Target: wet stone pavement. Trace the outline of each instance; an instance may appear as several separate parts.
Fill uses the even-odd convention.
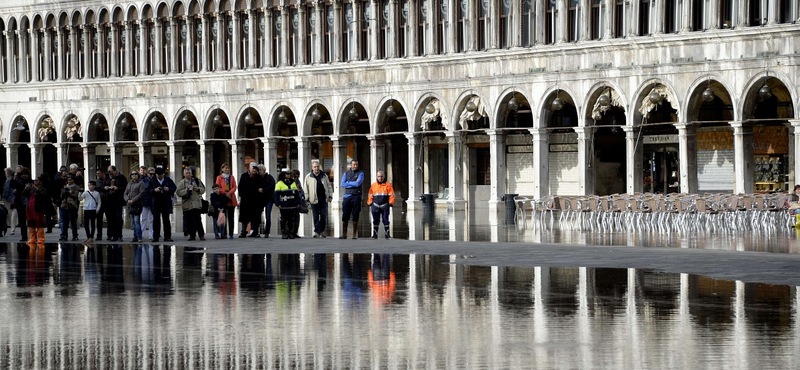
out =
[[[6,235],[0,249],[0,368],[140,369],[145,368],[450,368],[454,369],[491,368],[796,368],[800,360],[800,257],[797,233],[785,228],[770,234],[728,230],[712,233],[669,232],[607,233],[561,229],[533,230],[481,221],[486,216],[443,212],[424,220],[400,214],[393,218],[394,240],[368,239],[365,217],[359,239],[235,239],[189,242],[180,234],[172,244],[49,243],[43,248],[31,248]],[[47,238],[57,240],[57,230]]]

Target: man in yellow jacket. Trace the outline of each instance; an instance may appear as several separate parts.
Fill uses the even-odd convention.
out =
[[[370,186],[367,203],[370,207],[373,221],[373,232],[371,238],[375,239],[379,238],[377,234],[381,215],[383,220],[386,239],[391,239],[389,228],[389,223],[390,207],[392,207],[395,200],[395,196],[393,186],[386,181],[385,172],[381,170],[376,173],[377,181]]]

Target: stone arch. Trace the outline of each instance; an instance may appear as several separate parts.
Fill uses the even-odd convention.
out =
[[[796,118],[797,98],[795,90],[790,88],[791,84],[787,83],[790,79],[781,73],[762,71],[754,76],[748,81],[743,90],[741,99],[737,110],[742,113],[738,116],[743,121],[751,118],[758,103],[759,95],[759,89],[765,85],[770,87],[773,95],[776,97],[779,103],[783,103],[787,102],[793,107],[788,110],[784,109],[777,119],[781,119]]]
[[[393,97],[386,96],[380,100],[372,116],[375,117],[370,128],[370,133],[377,134],[383,132],[382,122],[386,121],[387,117],[387,108],[391,105],[397,114],[401,111],[406,113],[406,119],[410,118],[408,115],[409,110],[404,101]],[[409,129],[410,125],[407,125],[405,132],[410,132]]]
[[[505,89],[498,94],[497,98],[494,102],[494,110],[490,115],[494,117],[491,128],[494,129],[501,128],[501,124],[506,128],[506,117],[509,112],[509,101],[513,98],[517,101],[518,109],[521,107],[527,106],[531,113],[531,120],[533,109],[532,111],[533,104],[528,97],[532,95],[530,92],[518,86],[513,86]]]
[[[540,101],[541,103],[538,110],[539,115],[534,117],[534,128],[543,128],[547,127],[552,115],[552,105],[558,97],[563,103],[571,105],[576,110],[576,116],[580,108],[578,104],[575,100],[575,94],[570,87],[558,86],[554,85],[546,89],[542,95]],[[569,127],[575,127],[579,126],[579,122],[575,122],[574,126],[571,123]],[[565,108],[570,108],[565,106]]]
[[[333,127],[333,116],[331,116],[331,112],[328,107],[330,103],[321,98],[311,100],[304,109],[302,128],[302,136],[308,136],[313,135],[312,131],[315,122],[312,116],[314,109],[318,109],[323,108],[320,110],[321,118],[325,117],[326,113],[331,119],[331,124]]]
[[[479,91],[470,89],[471,90],[463,91],[456,99],[456,104],[452,107],[451,112],[452,119],[450,121],[451,132],[457,129],[465,129],[467,128],[462,126],[462,121],[467,124],[467,115],[471,118],[477,118],[472,122],[476,122],[485,117],[487,121],[485,125],[487,129],[491,126],[491,122],[490,113],[492,109],[487,98]],[[471,113],[465,111],[467,106],[471,102],[476,103],[476,110]]]
[[[370,119],[365,103],[357,98],[348,98],[342,103],[337,112],[338,119],[334,127],[334,134],[344,134],[347,129],[351,126],[351,118],[360,120],[365,114],[368,121],[366,130],[368,135],[371,126]],[[351,117],[351,109],[355,109],[357,115],[355,118]],[[353,127],[357,130],[358,124],[357,122]]]
[[[669,102],[677,117],[675,122],[680,122],[682,118],[681,103],[676,93],[676,90],[671,81],[659,78],[651,78],[642,82],[634,93],[627,112],[631,112],[627,116],[628,122],[628,126],[637,126],[643,122],[644,116],[641,112],[640,108],[645,98],[647,98],[653,88],[660,85],[665,87],[662,94],[662,102],[658,105],[662,105],[664,100]]]
[[[416,124],[422,122],[423,117],[426,113],[426,105],[435,101],[438,102],[433,105],[438,105],[442,108],[447,107],[447,103],[440,94],[432,92],[426,92],[417,101],[413,112],[412,129],[408,130],[411,132],[421,132],[425,131],[422,127],[422,125],[418,126]],[[446,117],[447,113],[445,109],[436,108],[438,113],[443,122],[447,122],[448,117]]]

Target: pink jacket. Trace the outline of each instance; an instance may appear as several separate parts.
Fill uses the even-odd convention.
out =
[[[235,179],[233,175],[229,176],[230,185],[230,189],[232,206],[236,207],[238,205],[236,193],[237,188]],[[226,190],[226,183],[223,175],[218,175],[215,182],[220,188],[220,194],[224,195],[227,194]]]

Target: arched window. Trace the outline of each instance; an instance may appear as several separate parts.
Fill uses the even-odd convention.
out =
[[[334,21],[335,17],[334,6],[328,3],[325,7],[325,12],[326,18],[323,24],[324,42],[323,53],[324,63],[329,63],[335,60],[335,38]]]
[[[466,52],[469,48],[471,29],[469,21],[469,13],[470,7],[469,0],[458,0],[456,10],[456,19],[457,23],[456,30],[456,52]]]
[[[369,2],[361,2],[361,8],[359,13],[358,30],[358,55],[354,55],[357,60],[369,60],[371,48],[369,36],[370,32],[370,22],[374,19],[371,15]],[[380,1],[377,6],[380,7]]]
[[[343,22],[341,22],[342,33],[341,41],[342,61],[351,61],[355,59],[355,52],[353,49],[353,44],[355,44],[355,34],[354,30],[355,26],[354,14],[353,3],[342,3],[343,17]]]
[[[300,64],[301,57],[300,52],[300,25],[299,12],[296,7],[289,8],[289,28],[288,26],[289,34],[288,40],[289,44],[288,46],[289,51],[288,64],[293,66]]]
[[[643,36],[650,35],[651,33],[650,26],[651,0],[639,0],[639,20],[638,35]]]
[[[305,60],[307,64],[313,64],[318,60],[317,49],[317,45],[319,45],[319,36],[316,31],[316,25],[317,19],[316,8],[312,5],[307,7],[305,15],[306,19],[305,24],[306,29],[305,32],[306,45],[305,52]]]
[[[513,9],[511,0],[501,0],[500,3],[499,37],[499,47],[505,49],[512,47],[513,27]]]
[[[533,0],[522,0],[521,34],[522,38],[522,46],[529,47],[534,46],[535,42],[535,9]]]
[[[678,30],[677,23],[677,19],[681,16],[677,4],[679,3],[675,0],[664,0],[664,11],[663,15],[664,23],[663,21],[664,26],[663,33],[676,33]]]
[[[433,17],[429,17],[430,12],[428,8],[428,0],[419,0],[422,4],[415,10],[417,13],[417,42],[415,46],[416,50],[416,55],[421,56],[426,55],[427,52],[426,47],[430,33],[431,27],[430,21]]]
[[[580,0],[569,0],[568,16],[567,23],[567,41],[574,42],[580,40],[581,14],[581,5]]]
[[[556,39],[557,12],[556,0],[545,0],[545,44],[553,44]]]
[[[282,19],[280,10],[276,9],[272,9],[272,30],[273,34],[272,47],[272,55],[271,66],[279,66],[281,59],[280,59],[282,47]]]

